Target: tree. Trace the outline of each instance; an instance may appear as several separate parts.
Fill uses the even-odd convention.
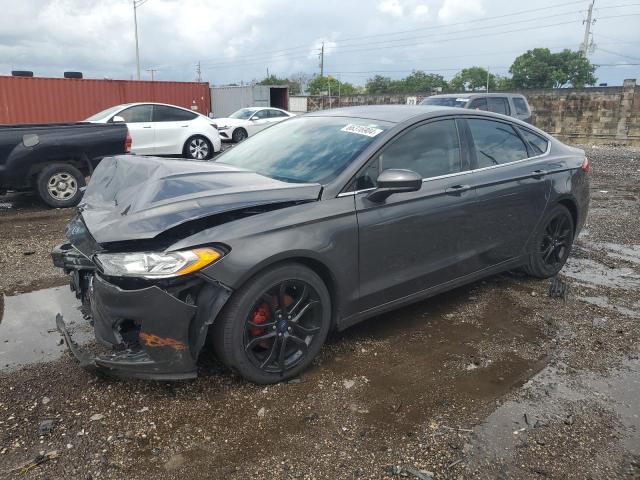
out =
[[[508,77],[504,76],[496,75],[495,78],[495,89],[499,91],[503,91],[510,90],[512,87],[512,79]]]
[[[301,92],[301,87],[299,82],[295,80],[283,78],[280,78],[273,74],[272,74],[257,83],[259,85],[285,85],[289,87],[290,94],[295,95],[299,95]]]
[[[323,92],[331,93],[332,96],[343,95],[348,95],[357,93],[357,90],[355,86],[347,82],[342,82],[330,76],[317,76],[308,83],[308,90],[310,95],[319,95],[324,94]]]
[[[390,78],[377,75],[367,81],[365,89],[368,93],[375,94],[412,93],[431,92],[438,89],[447,89],[447,83],[441,75],[433,74],[428,74],[420,70],[416,70],[403,79],[393,80]]]
[[[489,90],[496,90],[496,77],[494,74],[490,74],[487,70],[481,67],[473,66],[475,67],[466,68],[457,73],[456,74],[449,83],[450,89],[457,91],[469,91],[486,90],[487,86],[487,75],[488,77]]]
[[[587,85],[594,85],[597,80],[594,74],[596,67],[579,51],[572,51],[568,49],[555,53],[546,48],[537,48],[528,51],[516,58],[509,70],[512,75],[513,86],[517,88],[558,88],[570,86],[581,88]]]

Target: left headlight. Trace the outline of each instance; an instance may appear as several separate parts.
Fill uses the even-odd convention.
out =
[[[182,276],[200,270],[221,258],[222,254],[216,250],[209,248],[198,248],[192,250],[169,252],[106,253],[96,255],[96,260],[106,275],[112,276],[139,277],[154,279]]]

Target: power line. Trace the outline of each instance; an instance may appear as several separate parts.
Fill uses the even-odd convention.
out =
[[[618,56],[629,59],[634,60],[640,60],[640,57],[636,57],[623,54],[608,50],[600,48],[601,47],[596,47],[596,49],[606,53],[612,54]]]

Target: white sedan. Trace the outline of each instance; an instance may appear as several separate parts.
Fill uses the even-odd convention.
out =
[[[217,118],[214,120],[217,124],[219,133],[222,140],[231,140],[235,142],[239,142],[272,125],[287,119],[296,115],[284,110],[268,107],[251,107],[241,109],[235,112],[228,117],[224,118]]]
[[[179,155],[189,158],[201,160],[211,158],[215,152],[219,152],[221,148],[221,143],[216,124],[209,118],[194,111],[171,105],[155,103],[130,103],[112,107],[95,114],[84,121],[95,123],[102,123],[125,122],[132,138],[132,153],[143,155]]]

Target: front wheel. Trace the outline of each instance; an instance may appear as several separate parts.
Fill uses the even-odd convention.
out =
[[[560,271],[566,262],[572,247],[575,228],[573,218],[568,209],[562,205],[555,205],[545,216],[539,229],[534,236],[532,250],[529,256],[528,264],[524,268],[529,275],[539,278],[548,278],[554,276]]]
[[[236,143],[242,142],[244,140],[248,137],[248,135],[247,131],[243,128],[238,128],[233,131],[232,138],[232,140]]]
[[[292,263],[279,266],[259,274],[235,293],[213,326],[213,341],[215,352],[220,360],[248,380],[260,384],[269,384],[292,378],[308,367],[323,345],[331,326],[331,305],[330,296],[322,279],[313,271],[302,265]]]
[[[189,159],[204,160],[211,158],[214,152],[211,142],[205,136],[195,136],[188,139],[184,148],[184,156]]]

